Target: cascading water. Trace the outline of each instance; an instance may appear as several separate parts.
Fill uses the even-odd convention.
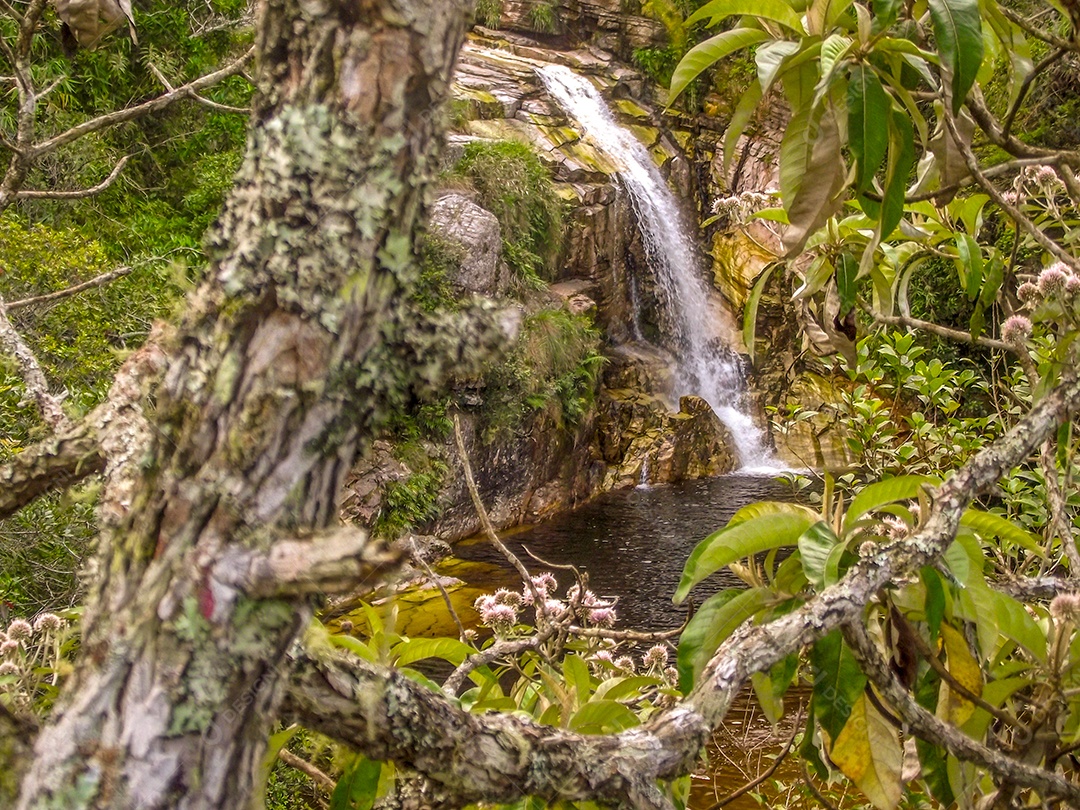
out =
[[[732,433],[743,470],[776,469],[780,466],[765,444],[763,432],[745,409],[746,385],[735,354],[724,345],[709,309],[710,291],[703,281],[693,245],[676,198],[657,169],[647,149],[632,133],[618,124],[602,97],[589,80],[562,65],[549,65],[536,69],[546,88],[570,116],[576,120],[593,143],[618,166],[620,179],[628,190],[641,227],[646,254],[660,285],[666,317],[676,334],[670,336],[678,359],[675,396],[694,394],[706,400]]]

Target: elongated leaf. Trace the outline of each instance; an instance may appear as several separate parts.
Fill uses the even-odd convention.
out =
[[[774,40],[758,48],[755,54],[755,63],[757,68],[758,81],[764,92],[770,89],[780,74],[784,61],[800,51],[798,43],[782,40]]]
[[[837,257],[835,276],[840,303],[839,317],[843,318],[855,307],[857,292],[856,284],[858,269],[858,263],[850,254],[844,253]]]
[[[715,25],[729,16],[752,16],[780,23],[797,32],[803,32],[802,24],[798,15],[788,3],[783,0],[713,0],[704,5],[686,19],[684,24],[688,26],[708,18],[710,26]]]
[[[586,704],[571,717],[569,724],[569,729],[585,734],[598,734],[615,733],[639,725],[640,721],[628,707],[614,700],[595,700]]]
[[[456,666],[461,664],[468,656],[476,652],[474,648],[455,639],[445,638],[439,639],[417,638],[403,641],[394,647],[392,652],[396,666],[403,667],[420,660],[431,658],[436,658],[448,661]]]
[[[810,654],[813,677],[812,703],[814,712],[822,728],[834,741],[847,723],[853,707],[861,698],[868,679],[862,672],[839,630],[834,630],[815,643]]]
[[[996,514],[983,511],[973,507],[966,510],[961,518],[961,525],[971,529],[985,540],[996,538],[1004,542],[1017,545],[1041,557],[1046,556],[1038,541],[1038,536],[1016,524],[1006,518]]]
[[[743,94],[733,114],[724,136],[724,155],[723,166],[726,174],[730,166],[736,144],[742,136],[762,97],[762,89],[759,81],[755,78]]]
[[[874,14],[874,20],[873,31],[875,34],[888,29],[896,20],[899,10],[903,5],[902,0],[873,0],[872,7]]]
[[[331,796],[330,810],[370,810],[376,799],[382,764],[360,755],[353,761],[339,780]]]
[[[929,4],[937,47],[943,65],[951,75],[951,104],[953,115],[958,114],[977,75],[983,58],[983,41],[978,0],[929,0]]]
[[[839,769],[856,784],[878,810],[893,810],[899,803],[902,792],[901,774],[903,761],[903,750],[896,730],[876,709],[866,695],[862,694],[852,708],[851,715],[839,736],[835,738],[829,755]]]
[[[612,700],[620,700],[638,695],[645,689],[659,685],[661,681],[655,677],[647,676],[629,676],[618,678],[610,678],[602,682],[597,688],[593,700],[607,699]]]
[[[743,341],[751,362],[754,363],[754,354],[756,335],[757,312],[761,297],[776,264],[771,263],[763,270],[754,284],[744,309]]]
[[[891,110],[891,126],[889,132],[889,157],[879,224],[877,232],[881,239],[887,239],[892,233],[903,217],[905,195],[912,166],[915,162],[914,139],[914,131],[911,120],[903,112]]]
[[[857,166],[855,193],[860,194],[869,188],[878,169],[885,157],[889,143],[889,130],[881,124],[888,121],[891,105],[879,78],[873,68],[865,64],[852,65],[848,88],[848,144]]]
[[[728,529],[743,522],[766,515],[776,515],[780,514],[802,516],[811,523],[820,519],[817,511],[809,507],[788,502],[776,501],[760,501],[741,508],[732,516],[727,525]]]
[[[1034,620],[1023,604],[1009,596],[994,590],[988,589],[997,605],[997,617],[1000,630],[1005,636],[1023,647],[1040,661],[1045,661],[1047,654],[1047,635]]]
[[[963,279],[966,283],[966,293],[969,301],[975,301],[979,293],[983,280],[983,263],[981,249],[974,239],[968,233],[960,233],[956,239],[959,262],[964,268]]]
[[[726,56],[757,43],[764,41],[769,36],[763,30],[747,28],[735,28],[713,37],[692,48],[680,61],[675,70],[672,78],[668,103],[670,104],[704,71]]]
[[[791,163],[785,167],[783,144],[781,151],[781,176],[800,169],[803,173],[797,184],[797,192],[794,198],[784,200],[791,224],[783,233],[784,252],[789,257],[801,251],[808,238],[821,227],[841,207],[840,192],[844,187],[847,171],[841,152],[841,144],[837,122],[831,110],[822,116],[818,132],[808,155],[800,155],[793,151],[787,156]]]
[[[844,534],[848,533],[858,519],[868,512],[887,504],[916,497],[924,486],[939,483],[938,479],[926,476],[908,475],[884,480],[864,487],[852,501],[844,520]]]
[[[716,532],[698,544],[687,561],[674,600],[677,605],[683,601],[694,586],[710,575],[731,563],[756,553],[782,546],[796,544],[799,536],[811,525],[811,520],[803,515],[791,514],[771,514],[749,520]]]
[[[768,604],[771,594],[766,588],[755,588],[743,591],[729,590],[716,594],[705,601],[681,635],[678,648],[677,661],[680,689],[687,694],[717,648],[741,625]]]
[[[588,701],[592,693],[592,682],[588,666],[582,658],[575,654],[569,654],[564,658],[563,667],[564,679],[567,685],[575,689],[578,702],[582,705]]]
[[[950,625],[942,624],[940,629],[943,647],[947,656],[946,666],[950,674],[959,684],[975,696],[981,696],[983,680],[981,667],[971,652],[963,635]],[[945,722],[955,726],[961,726],[970,718],[975,708],[974,704],[952,688],[947,681],[942,680],[940,694],[937,707],[937,716]]]
[[[822,520],[807,529],[799,538],[798,543],[803,569],[808,581],[820,590],[824,587],[826,576],[826,567],[831,553],[839,540],[827,523]]]
[[[939,573],[934,567],[924,566],[920,572],[920,577],[925,589],[925,615],[931,640],[937,639],[944,615],[946,606],[944,587]]]

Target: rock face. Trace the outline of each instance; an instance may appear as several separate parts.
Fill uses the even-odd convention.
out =
[[[442,196],[432,205],[430,213],[430,227],[444,237],[460,245],[464,251],[464,256],[452,282],[459,293],[474,293],[491,297],[499,296],[505,293],[510,283],[510,273],[502,259],[502,237],[500,223],[496,217],[462,194],[449,193]]]
[[[670,134],[647,103],[636,97],[643,85],[639,76],[597,47],[549,50],[536,41],[511,33],[474,35],[462,53],[455,81],[455,131],[448,140],[451,161],[471,139],[514,140],[531,145],[552,173],[559,196],[566,201],[565,236],[549,288],[539,295],[575,314],[588,313],[603,334],[606,361],[593,408],[569,427],[542,410],[514,429],[485,436],[480,415],[487,395],[479,388],[458,396],[463,436],[480,494],[496,528],[540,521],[610,488],[668,482],[727,473],[735,466],[730,435],[704,401],[690,396],[672,403],[674,358],[646,340],[658,331],[649,306],[632,303],[655,294],[632,204],[616,179],[616,167],[598,152],[548,95],[535,69],[548,62],[563,63],[591,77],[611,101],[618,117],[645,143],[661,171],[688,196],[694,175],[683,149],[690,137]],[[538,32],[536,2],[503,0],[501,26],[566,44],[590,41],[627,59],[633,49],[663,43],[664,31],[656,22],[622,12],[624,0],[564,0],[557,5],[557,30]],[[514,292],[513,277],[500,255],[504,238],[497,219],[466,193],[450,189],[437,198],[431,210],[431,229],[461,245],[464,257],[452,283],[461,292],[497,298]],[[418,529],[451,541],[481,530],[451,439],[427,449],[448,471],[438,498],[440,517]],[[381,445],[371,460],[356,471],[343,497],[346,512],[369,524],[382,507],[380,492],[409,480],[414,470]]]

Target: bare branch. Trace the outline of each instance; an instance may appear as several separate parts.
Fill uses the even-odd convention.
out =
[[[48,382],[34,353],[18,333],[7,317],[7,306],[0,297],[0,347],[9,355],[14,358],[19,368],[26,389],[36,403],[42,419],[53,432],[67,431],[71,426],[70,421],[62,409],[61,400],[53,395],[49,390]]]
[[[1038,244],[1075,271],[1080,273],[1080,262],[1040,229],[1014,205],[1007,201],[1004,196],[982,171],[974,154],[963,142],[957,129],[956,122],[946,104],[944,119],[966,162],[970,173],[979,185],[1017,224],[1025,232]]]
[[[252,59],[254,52],[254,47],[238,59],[215,72],[203,76],[151,100],[135,106],[100,116],[73,127],[62,133],[32,146],[29,156],[36,158],[53,151],[90,133],[121,123],[127,122],[164,109],[179,101],[192,96],[202,90],[215,85],[227,78],[239,74]]]
[[[447,591],[442,582],[421,554],[414,537],[409,539],[410,559],[413,564],[417,565],[423,569],[428,579],[438,590],[459,632],[459,641],[467,642],[467,632]]]
[[[796,721],[792,732],[785,746],[768,768],[754,779],[723,797],[709,807],[708,810],[719,810],[737,799],[753,790],[767,780],[775,773],[791,751],[801,729],[802,721],[801,715]]]
[[[868,307],[864,307],[865,311],[872,316],[875,322],[885,325],[903,327],[922,330],[956,342],[1004,351],[1013,352],[1014,348],[1002,341],[984,337],[975,338],[968,332],[952,329],[935,323],[906,316],[888,316],[875,311]]]
[[[101,287],[117,279],[129,275],[134,268],[125,266],[106,272],[87,281],[62,290],[29,298],[11,302],[6,305],[7,311],[12,311],[33,306],[50,303],[70,297],[86,290]]]
[[[476,485],[461,431],[459,414],[455,413],[453,419],[455,440],[459,458],[463,468],[466,485],[486,536],[492,544],[510,563],[518,573],[525,586],[533,597],[538,629],[543,630],[550,622],[543,599],[532,579],[531,575],[519,558],[502,542],[490,520]]]
[[[278,757],[284,764],[307,775],[316,785],[328,792],[333,792],[337,783],[323,771],[311,763],[283,748],[279,750]]]
[[[1043,443],[1039,457],[1040,468],[1043,474],[1051,525],[1055,534],[1059,537],[1064,555],[1068,559],[1071,579],[1080,578],[1080,549],[1077,545],[1068,516],[1065,498],[1058,475],[1056,459],[1056,442],[1052,436]]]
[[[972,762],[1009,782],[1033,788],[1047,796],[1066,799],[1073,806],[1080,806],[1080,788],[1056,774],[1014,759],[977,742],[958,729],[948,725],[920,706],[898,680],[861,623],[844,624],[843,632],[863,670],[885,698],[889,701],[916,735],[947,750],[960,759]]]
[[[383,544],[370,541],[366,533],[354,527],[344,527],[302,539],[285,539],[275,542],[269,550],[251,549],[234,546],[225,550],[211,568],[211,578],[219,584],[242,592],[251,598],[273,598],[318,593],[332,593],[350,590],[372,575],[397,568],[401,554],[388,551]]]
[[[126,155],[120,159],[108,176],[99,184],[87,189],[63,191],[39,190],[19,190],[15,195],[16,200],[31,199],[62,200],[67,199],[84,199],[97,195],[113,184],[130,160],[130,156]]]
[[[100,443],[91,419],[86,418],[69,430],[55,435],[19,453],[10,461],[0,467],[0,519],[6,518],[45,493],[71,486],[104,469],[104,458],[100,452]]]

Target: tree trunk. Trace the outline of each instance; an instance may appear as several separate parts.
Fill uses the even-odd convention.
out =
[[[360,533],[315,534],[336,522],[341,480],[386,413],[444,378],[443,355],[475,362],[492,343],[493,321],[438,334],[416,319],[402,297],[414,274],[413,243],[425,185],[436,166],[438,116],[464,32],[466,0],[263,0],[259,17],[256,103],[246,159],[211,243],[211,263],[170,346],[168,367],[158,388],[152,435],[128,515],[102,537],[85,617],[82,656],[59,709],[37,739],[34,762],[23,779],[19,808],[242,808],[259,783],[260,764],[288,673],[286,654],[313,615],[306,578],[371,570]],[[460,343],[472,336],[484,345],[463,351]],[[426,349],[443,354],[417,358]]]

